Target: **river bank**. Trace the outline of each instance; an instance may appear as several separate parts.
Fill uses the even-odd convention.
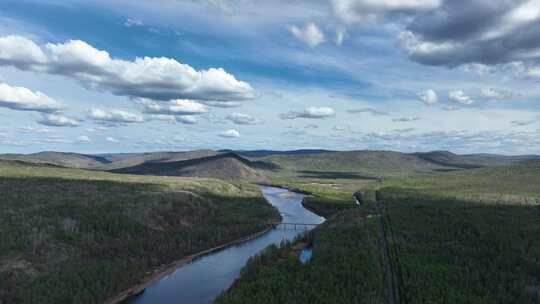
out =
[[[142,279],[139,284],[123,291],[114,297],[106,300],[103,304],[113,304],[120,303],[132,296],[142,292],[149,286],[169,275],[179,268],[205,255],[221,250],[225,248],[243,243],[259,237],[273,229],[277,225],[273,225],[261,231],[227,243],[187,256],[157,269],[150,275]]]
[[[205,304],[212,303],[216,297],[232,286],[236,279],[240,277],[240,273],[248,261],[270,245],[278,245],[285,241],[290,241],[306,230],[302,229],[289,229],[275,227],[265,233],[257,234],[248,239],[235,245],[225,246],[213,251],[200,254],[199,258],[195,259],[190,263],[184,263],[168,274],[150,281],[144,293],[137,293],[134,289],[131,293],[132,297],[127,298],[127,303],[143,304],[156,303],[176,303],[180,302],[194,304]],[[286,189],[271,187],[261,187],[263,195],[267,201],[279,211],[282,217],[281,222],[306,223],[320,224],[326,220],[303,207],[301,203],[304,195],[299,193],[291,192]]]

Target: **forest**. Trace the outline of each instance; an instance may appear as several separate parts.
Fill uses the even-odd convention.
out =
[[[10,162],[0,162],[0,191],[2,195],[0,202],[0,303],[93,303],[100,302],[133,285],[159,267],[184,257],[265,229],[280,217],[277,211],[263,199],[256,186],[243,183],[230,183],[214,180],[130,176]]]
[[[297,241],[270,248],[252,260],[244,269],[241,277],[231,289],[222,294],[216,303],[250,303],[250,298],[264,303],[388,303],[391,293],[395,294],[397,303],[537,303],[540,299],[540,243],[537,238],[540,233],[540,208],[534,203],[540,196],[540,187],[530,183],[539,179],[538,163],[527,165],[506,166],[437,174],[430,176],[408,177],[367,184],[358,184],[365,201],[359,206],[353,203],[354,184],[348,183],[338,184],[333,180],[325,184],[320,180],[316,186],[312,181],[290,183],[289,187],[306,193],[304,205],[327,216],[328,221]],[[312,258],[306,265],[300,262],[294,249],[306,243],[313,248]],[[388,289],[387,280],[396,280],[392,291]],[[388,261],[385,261],[384,242],[388,243]]]

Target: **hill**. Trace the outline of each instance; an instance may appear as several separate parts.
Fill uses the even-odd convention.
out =
[[[0,161],[0,253],[0,303],[101,303],[107,298],[134,285],[150,273],[186,256],[263,230],[279,217],[277,211],[263,199],[257,187],[246,183],[232,183],[211,179],[123,175],[103,172],[61,168],[41,164],[36,165],[15,161]]]
[[[91,169],[100,167],[111,162],[105,158],[98,155],[90,155],[74,153],[54,152],[48,151],[30,154],[1,154],[0,159],[7,160],[14,160],[38,164],[49,164],[63,167]]]
[[[100,169],[107,170],[130,167],[142,164],[148,162],[172,162],[192,159],[217,155],[219,152],[212,150],[195,150],[193,151],[186,151],[176,152],[170,151],[158,152],[136,153],[101,154],[99,156],[106,159],[110,162],[100,168]]]
[[[472,154],[460,155],[452,153],[448,151],[431,151],[433,152],[417,153],[412,154],[422,159],[444,166],[452,166],[466,169],[516,164],[526,162],[532,160],[540,160],[540,156],[534,155],[526,155],[510,156],[491,154]]]
[[[271,150],[220,150],[223,152],[233,152],[243,157],[250,158],[258,158],[275,155],[309,155],[334,152],[336,151],[317,149],[302,149],[298,150],[281,151]]]
[[[380,176],[388,177],[395,176],[404,176],[426,174],[438,171],[438,170],[459,169],[459,168],[441,165],[418,157],[414,155],[397,152],[387,151],[375,151],[364,150],[360,151],[330,152],[314,154],[294,155],[274,155],[261,158],[261,160],[273,163],[283,169],[273,176],[309,178],[346,179],[375,179]]]
[[[177,161],[168,161],[146,162],[136,166],[112,170],[111,172],[150,175],[178,176],[209,177],[230,180],[247,179],[252,180],[261,179],[262,175],[257,171],[257,167],[270,168],[262,162],[252,162],[234,153],[223,153],[217,155]]]

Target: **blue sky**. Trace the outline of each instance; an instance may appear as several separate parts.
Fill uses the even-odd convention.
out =
[[[7,0],[0,3],[0,151],[26,153],[47,150],[70,151],[87,153],[206,149],[277,149],[320,148],[340,150],[361,149],[379,149],[411,152],[443,149],[461,153],[483,152],[513,154],[540,153],[540,110],[538,82],[540,78],[540,1],[432,0],[325,0],[307,1],[209,0],[107,1]]]

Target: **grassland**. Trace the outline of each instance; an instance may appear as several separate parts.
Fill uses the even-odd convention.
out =
[[[9,303],[96,303],[138,282],[153,270],[185,256],[262,230],[279,217],[276,210],[266,203],[255,186],[241,182],[231,183],[210,179],[122,175],[11,162],[0,162],[0,302]]]

